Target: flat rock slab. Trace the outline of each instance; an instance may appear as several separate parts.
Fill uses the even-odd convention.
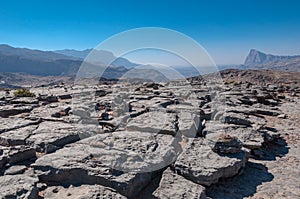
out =
[[[36,157],[36,155],[35,151],[33,147],[25,146],[4,147],[2,147],[1,145],[0,150],[3,153],[0,153],[0,168],[5,166],[6,164],[10,164],[10,165],[21,162],[29,160]]]
[[[238,125],[251,126],[251,122],[248,118],[248,116],[242,114],[232,113],[227,113],[229,112],[225,113],[220,117],[220,121],[230,124]]]
[[[258,117],[253,115],[249,115],[241,113],[227,112],[222,112],[222,111],[216,114],[220,118],[215,118],[215,120],[217,120],[230,124],[245,126],[252,126],[253,128],[257,128],[257,129],[265,125],[266,124],[266,120],[262,117]]]
[[[93,125],[87,125],[75,124],[59,122],[43,122],[38,125],[32,125],[19,128],[5,132],[0,135],[0,145],[5,146],[16,146],[21,145],[34,146],[38,152],[49,153],[54,151],[62,147],[67,144],[75,142],[79,140],[102,132],[102,130],[100,127]]]
[[[1,134],[0,135],[0,145],[5,146],[13,146],[22,145],[26,145],[26,139],[31,136],[36,129],[37,129],[38,125],[31,125],[29,126],[28,126],[5,132]]]
[[[37,182],[38,182],[38,178],[32,177],[25,175],[21,174],[23,175],[10,175],[0,176],[0,198],[13,198],[36,199],[38,195],[38,190],[36,186]]]
[[[27,113],[33,110],[33,107],[31,106],[23,106],[11,105],[8,105],[4,106],[0,106],[0,117],[7,117],[17,115],[21,113]]]
[[[34,132],[34,134],[30,136],[26,139],[26,144],[35,146],[35,147],[38,152],[49,153],[53,152],[58,149],[68,144],[73,143],[80,140],[81,138],[88,137],[97,133],[101,133],[101,129],[94,126],[88,126],[90,125],[83,126],[78,124],[74,124],[58,122],[42,122],[39,126]]]
[[[9,101],[10,104],[38,104],[38,100],[34,97],[18,97],[16,98],[15,98]]]
[[[36,157],[36,154],[34,148],[25,146],[16,146],[18,147],[13,147],[9,149],[9,158],[8,156],[9,162],[8,160],[9,164],[11,164],[18,163],[24,161],[29,160]]]
[[[167,106],[167,109],[175,112],[180,112],[178,111],[186,112],[195,113],[199,112],[199,107],[191,105],[192,104],[174,104]]]
[[[228,134],[228,135],[237,137],[242,143],[243,147],[250,149],[256,149],[260,148],[265,141],[263,133],[260,132],[250,127],[244,127],[232,125],[221,123],[217,121],[209,121],[204,125],[206,126],[205,131],[207,135],[206,134],[206,139],[213,141],[216,141],[218,137],[222,134]]]
[[[246,107],[240,107],[238,108],[236,107],[228,109],[229,112],[241,113],[249,115],[262,115],[273,116],[277,116],[283,113],[277,110],[273,110],[267,106],[262,108],[258,108],[250,107],[252,108]]]
[[[128,197],[132,197],[140,191],[159,173],[161,168],[166,166],[173,162],[176,157],[176,148],[172,145],[173,137],[169,135],[155,135],[148,133],[120,131],[121,132],[102,134],[91,137],[70,145],[68,145],[54,153],[45,155],[40,158],[32,165],[37,173],[39,173],[39,177],[42,182],[57,184],[98,184],[116,189],[120,193]]]
[[[160,199],[169,199],[178,198],[193,199],[197,198],[198,199],[204,199],[206,198],[205,191],[205,187],[188,180],[181,176],[174,173],[168,167],[168,169],[164,171],[163,175],[158,188],[153,192],[153,196]]]
[[[23,172],[25,171],[27,167],[24,165],[15,165],[13,166],[12,166],[5,170],[5,171],[4,175],[13,175],[25,173]]]
[[[89,145],[92,147],[101,148],[105,150],[105,154],[108,159],[101,158],[103,161],[107,161],[108,165],[113,168],[117,170],[139,172],[150,172],[162,169],[163,168],[174,162],[177,156],[181,151],[181,147],[175,138],[170,135],[166,135],[149,133],[134,131],[116,131],[118,132],[104,134],[95,136],[78,142],[78,144],[82,144]],[[93,155],[97,157],[97,154]]]
[[[233,176],[239,173],[244,166],[248,158],[248,152],[242,150],[242,151],[236,154],[224,155],[220,155],[212,151],[212,147],[207,143],[205,143],[203,139],[199,138],[195,138],[191,143],[186,146],[185,150],[178,158],[173,167],[174,167],[175,172],[194,182],[205,186],[209,186],[214,183],[218,182],[219,179]]]
[[[1,125],[0,132],[1,133],[12,130],[28,126],[30,125],[34,125],[40,123],[40,120],[27,120],[20,118],[15,117],[3,118],[0,117],[0,121]]]
[[[56,102],[58,103],[53,103],[41,106],[36,108],[31,111],[29,116],[27,117],[30,118],[41,118],[45,120],[54,121],[62,121],[66,120],[71,116],[65,116],[58,118],[52,117],[52,115],[58,112],[60,112],[64,110],[70,106],[71,105],[61,102]]]
[[[134,110],[138,109],[139,108],[143,108],[160,107],[167,107],[167,106],[172,104],[173,102],[172,100],[164,98],[160,98],[156,97],[149,100],[140,100],[131,102],[130,104]]]
[[[151,111],[131,119],[127,124],[126,126],[126,130],[133,131],[150,132],[148,133],[164,134],[175,135],[177,130],[176,123],[177,121],[176,114],[163,112],[161,111]]]
[[[48,187],[44,192],[44,198],[47,199],[56,199],[54,198],[61,199],[94,199],[105,198],[110,199],[108,198],[119,199],[126,199],[126,197],[118,193],[114,190],[110,188],[99,185],[83,185],[79,186],[71,186],[67,188],[62,187],[60,186],[56,186]]]

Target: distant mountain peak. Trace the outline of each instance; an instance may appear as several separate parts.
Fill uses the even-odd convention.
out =
[[[249,69],[249,68],[266,69],[280,70],[295,71],[299,71],[300,69],[300,57],[299,55],[293,56],[281,56],[269,54],[264,53],[254,49],[251,49],[248,55],[245,60],[244,65],[243,67]]]
[[[267,61],[268,61],[267,58],[268,55],[257,50],[253,49],[251,49],[244,63],[245,65],[254,64],[261,64]]]

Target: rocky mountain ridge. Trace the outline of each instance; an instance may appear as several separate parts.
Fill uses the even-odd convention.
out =
[[[300,56],[279,56],[268,54],[263,53],[259,51],[252,49],[251,49],[248,55],[245,60],[244,64],[241,68],[248,69],[254,68],[259,69],[268,69],[272,70],[289,71],[300,71]]]
[[[0,45],[0,72],[21,73],[25,73],[30,75],[49,76],[75,76],[77,72],[83,61],[82,57],[77,57],[64,55],[60,53],[49,51],[32,50],[25,48],[15,48],[8,45]],[[118,58],[114,57],[112,53],[108,52],[97,51],[101,59],[105,59],[112,60],[116,59],[114,63],[109,67],[105,77],[108,78],[117,78],[121,76],[128,70],[125,66],[132,67],[136,65],[123,58]],[[97,65],[98,67],[103,65],[100,61],[96,63],[87,63],[85,64]],[[87,54],[90,51],[86,51]]]

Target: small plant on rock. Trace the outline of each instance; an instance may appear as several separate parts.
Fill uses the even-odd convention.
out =
[[[35,97],[35,94],[30,92],[28,89],[19,89],[15,91],[14,94],[15,97]]]

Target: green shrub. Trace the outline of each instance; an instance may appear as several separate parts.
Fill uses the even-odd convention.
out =
[[[35,94],[30,92],[28,89],[19,89],[15,91],[14,94],[15,97],[35,97]]]

